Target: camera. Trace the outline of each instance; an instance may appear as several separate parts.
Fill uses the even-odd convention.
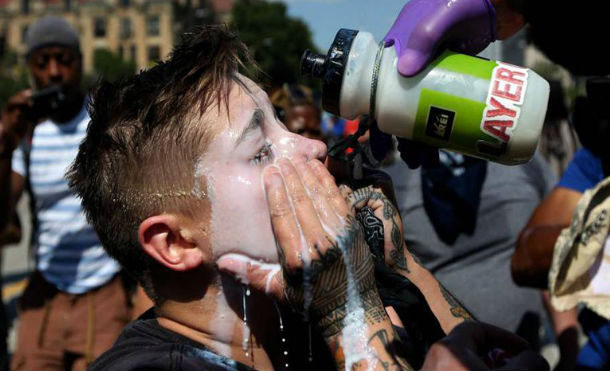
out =
[[[53,86],[34,92],[31,97],[33,102],[33,106],[27,109],[26,114],[28,118],[36,122],[42,118],[47,117],[52,113],[60,108],[67,98],[61,86]]]

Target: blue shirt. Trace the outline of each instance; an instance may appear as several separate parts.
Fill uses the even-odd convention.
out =
[[[37,261],[37,268],[43,275],[47,281],[55,285],[59,290],[73,294],[82,294],[107,283],[120,269],[119,264],[106,254],[94,230],[87,222],[79,199],[70,191],[65,174],[78,152],[79,145],[86,135],[86,129],[90,120],[85,103],[82,109],[74,119],[64,124],[58,124],[50,120],[45,121],[37,125],[33,134],[30,157],[30,180],[38,222],[38,227],[35,232],[34,239]],[[18,148],[13,155],[12,170],[25,177],[24,149]]]
[[[592,188],[604,178],[602,167],[601,160],[593,155],[587,148],[582,148],[577,151],[574,157],[564,172],[557,186],[574,190],[583,193],[588,189]]]

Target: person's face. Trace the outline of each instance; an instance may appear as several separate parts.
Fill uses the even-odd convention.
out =
[[[229,99],[229,116],[222,108],[220,114],[209,113],[201,120],[214,121],[209,118],[216,116],[220,131],[211,142],[195,169],[196,175],[202,174],[207,184],[207,192],[211,207],[211,236],[201,236],[211,242],[213,261],[225,253],[239,253],[254,259],[260,259],[267,262],[278,262],[275,239],[272,231],[265,192],[262,181],[263,168],[281,157],[306,160],[315,158],[323,161],[326,155],[326,146],[320,141],[312,140],[290,132],[277,118],[274,110],[265,92],[249,79],[242,77],[248,90],[234,83]],[[201,246],[210,246],[202,240]]]
[[[320,125],[320,114],[316,107],[309,105],[296,105],[286,110],[286,127],[292,132],[300,134],[311,139],[322,139]]]
[[[70,48],[59,46],[49,46],[33,51],[28,60],[29,67],[37,89],[43,89],[53,85],[61,85],[67,93],[79,90],[82,75],[81,60],[79,54]]]

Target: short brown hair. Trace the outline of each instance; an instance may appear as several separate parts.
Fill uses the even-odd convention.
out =
[[[178,212],[190,215],[195,206],[204,202],[194,170],[216,127],[208,122],[201,124],[201,118],[211,105],[225,103],[228,110],[228,97],[232,82],[239,81],[238,68],[252,62],[244,44],[224,26],[205,26],[185,35],[166,61],[117,84],[99,82],[93,93],[89,110],[91,118],[86,137],[68,174],[70,185],[80,197],[89,221],[95,229],[106,251],[140,282],[149,296],[158,304],[162,298],[155,292],[152,271],[165,269],[144,252],[138,242],[138,229],[141,222],[151,216],[166,212]]]

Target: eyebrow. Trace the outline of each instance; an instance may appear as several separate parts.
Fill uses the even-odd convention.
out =
[[[248,124],[240,134],[235,143],[235,147],[239,146],[242,143],[249,133],[261,127],[263,121],[264,113],[260,108],[255,109],[251,118]]]

